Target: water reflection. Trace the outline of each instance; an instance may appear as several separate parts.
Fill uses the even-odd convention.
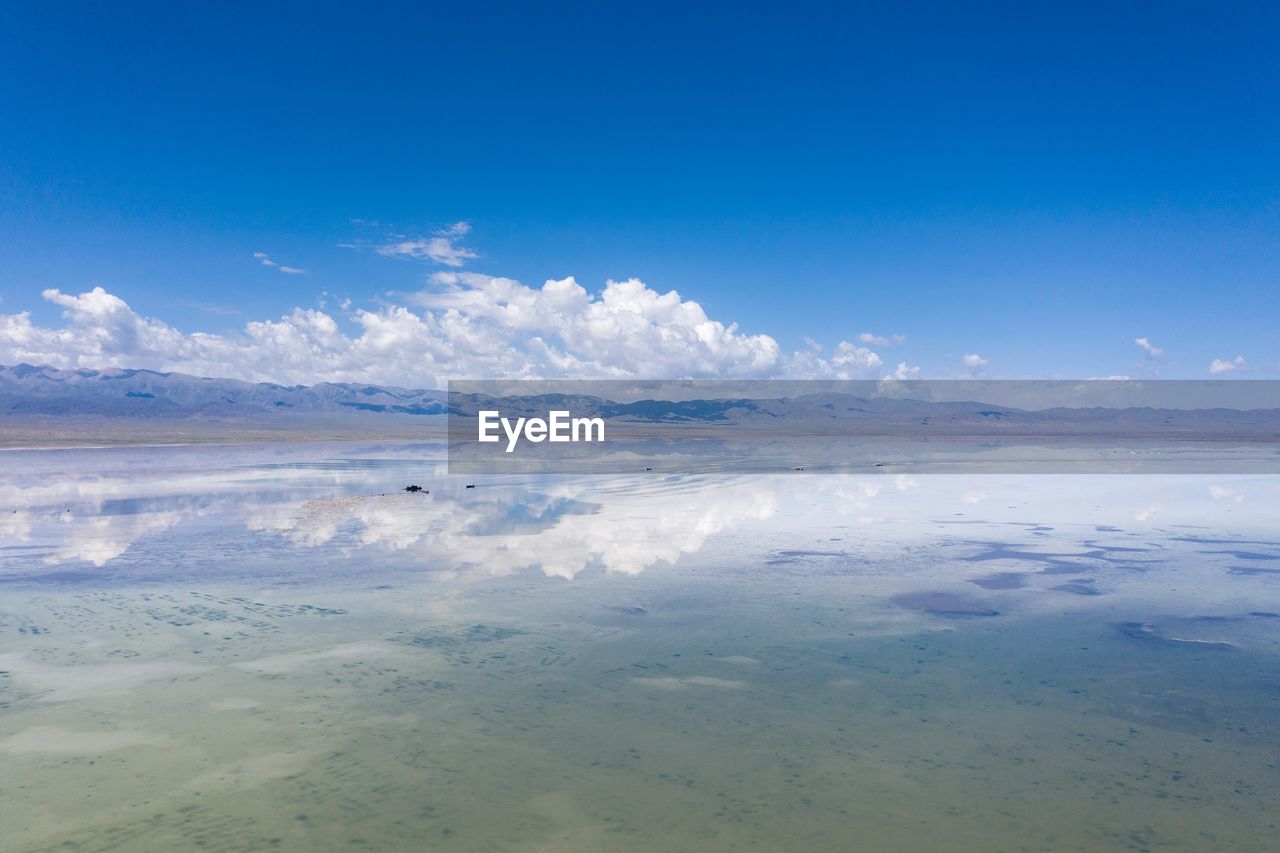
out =
[[[314,446],[23,452],[0,488],[0,790],[0,831],[21,849],[417,849],[455,844],[461,849],[847,849],[854,824],[868,849],[1099,849],[1122,843],[1152,847],[1211,833],[1214,849],[1263,849],[1274,835],[1276,660],[1280,653],[1280,479],[1268,476],[1088,477],[633,474],[595,478],[447,478],[433,446]]]
[[[38,567],[81,564],[107,569],[133,549],[150,545],[183,562],[172,543],[236,524],[254,535],[235,543],[245,558],[312,549],[349,557],[364,550],[407,568],[503,576],[530,568],[568,579],[591,567],[629,575],[697,553],[714,537],[748,530],[761,543],[826,527],[841,534],[825,538],[845,544],[826,553],[782,548],[766,564],[841,562],[844,571],[859,571],[858,560],[891,558],[903,549],[944,541],[956,551],[948,556],[980,565],[971,583],[986,591],[1024,589],[1034,575],[1061,575],[1054,588],[1079,595],[1099,594],[1096,578],[1080,576],[1093,569],[1140,571],[1214,518],[1241,530],[1274,531],[1278,491],[1276,477],[1096,477],[940,476],[632,475],[588,478],[528,478],[468,485],[444,475],[436,447],[169,448],[21,453],[20,475],[0,485],[2,564],[6,575],[38,573]],[[1201,548],[1239,576],[1267,575],[1267,565],[1250,565],[1251,553]],[[1044,550],[1036,541],[1074,541],[1076,550]],[[403,493],[402,483],[427,482],[421,494]],[[1055,522],[1046,526],[1026,519],[1038,514]]]

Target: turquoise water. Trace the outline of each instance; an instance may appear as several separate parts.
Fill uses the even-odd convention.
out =
[[[606,478],[449,478],[433,445],[317,445],[8,452],[0,505],[0,835],[13,850],[1099,850],[1257,850],[1276,847],[1280,767],[1280,478],[1237,476],[760,476],[636,474]]]

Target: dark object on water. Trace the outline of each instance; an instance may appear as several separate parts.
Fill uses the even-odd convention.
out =
[[[476,487],[475,484],[466,484],[465,488],[468,489],[473,489]]]
[[[425,492],[429,494],[429,491],[425,490],[420,486],[415,484],[404,487],[404,491],[412,493]]]
[[[652,471],[652,468],[650,467],[646,467],[645,470],[648,471]]]

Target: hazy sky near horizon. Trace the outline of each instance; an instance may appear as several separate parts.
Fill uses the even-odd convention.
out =
[[[460,376],[1153,376],[1280,376],[1280,13],[1274,4],[671,4],[272,4],[268,7],[50,3],[11,5],[0,38],[0,363],[146,367],[278,381],[345,379],[425,385]]]

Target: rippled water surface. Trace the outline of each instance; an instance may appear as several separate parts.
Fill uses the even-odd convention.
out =
[[[1256,476],[860,476],[637,473],[606,478],[448,478],[436,445],[309,445],[11,452],[0,461],[0,846],[17,850],[927,850],[1274,850],[1280,829],[1280,478]]]

